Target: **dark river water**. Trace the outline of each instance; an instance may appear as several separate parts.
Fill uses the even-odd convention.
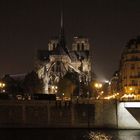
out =
[[[17,129],[12,128],[14,129],[0,129],[0,140],[140,140],[140,130],[99,130],[89,129],[91,130],[85,129],[24,129]]]

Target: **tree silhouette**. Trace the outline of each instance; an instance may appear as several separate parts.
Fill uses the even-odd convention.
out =
[[[33,72],[28,73],[25,77],[23,84],[24,90],[26,93],[32,93],[30,94],[35,93],[42,93],[43,91],[44,86],[43,81],[41,78],[40,80],[36,72],[35,71],[31,71]]]
[[[64,96],[68,97],[74,96],[73,95],[73,94],[78,84],[78,79],[77,75],[78,77],[77,73],[73,72],[67,72],[65,76],[62,78],[60,80],[58,84],[58,96],[63,96],[62,94],[64,93]]]
[[[21,83],[20,81],[16,80],[9,75],[5,75],[2,79],[2,81],[6,84],[5,88],[6,92],[14,95],[19,94],[17,93],[22,92]]]

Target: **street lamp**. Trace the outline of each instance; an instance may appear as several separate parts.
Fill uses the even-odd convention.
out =
[[[100,83],[95,83],[94,85],[96,89],[98,89],[102,88],[102,84]]]
[[[5,83],[1,82],[0,83],[0,91],[1,93],[4,92]]]
[[[64,100],[65,95],[66,94],[62,93],[62,100]]]
[[[128,89],[131,91],[134,89],[131,87]]]
[[[99,91],[102,87],[103,86],[102,83],[95,83],[94,86],[97,92],[97,94],[99,94],[96,98],[97,99],[101,98],[99,97],[103,94],[102,91],[100,95],[99,93]]]
[[[56,94],[58,91],[58,87],[54,85],[52,85],[50,89],[50,93],[52,94]]]

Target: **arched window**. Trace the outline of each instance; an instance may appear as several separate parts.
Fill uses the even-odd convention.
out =
[[[52,50],[55,50],[56,46],[55,42],[54,44],[53,42],[53,46]]]
[[[82,51],[84,51],[84,43],[82,43]]]
[[[80,44],[78,42],[77,47],[77,51],[81,50],[80,49]]]

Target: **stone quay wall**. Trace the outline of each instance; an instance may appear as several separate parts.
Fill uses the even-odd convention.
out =
[[[47,128],[116,128],[118,127],[117,120],[117,105],[116,101],[105,101],[101,100],[83,101],[74,102],[72,103],[68,101],[37,101],[33,100],[29,101],[10,101],[6,100],[8,101],[0,101],[0,127],[3,128],[12,127],[26,128],[24,127],[38,128],[42,127]]]

